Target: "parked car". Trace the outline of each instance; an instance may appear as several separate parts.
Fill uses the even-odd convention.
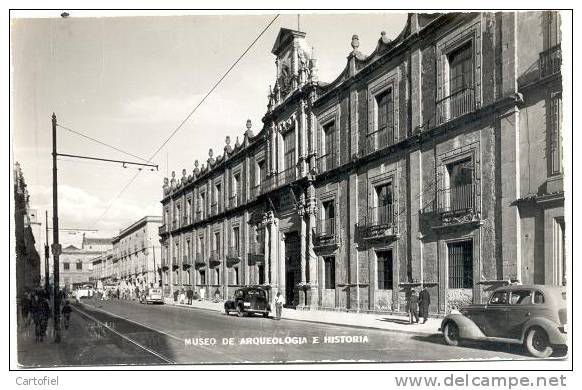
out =
[[[225,301],[224,307],[226,315],[235,310],[237,314],[240,318],[246,314],[261,314],[267,318],[271,309],[267,297],[265,290],[259,287],[245,287],[235,291],[234,298]]]
[[[140,303],[146,303],[144,304],[155,303],[164,303],[162,289],[160,288],[151,288],[144,294],[140,295]]]
[[[445,342],[450,345],[456,346],[464,339],[497,341],[518,344],[522,343],[530,354],[536,357],[543,358],[549,357],[557,347],[565,349],[567,342],[567,331],[566,292],[564,287],[560,286],[532,285],[511,285],[495,289],[487,304],[474,304],[463,307],[460,311],[452,312],[444,318],[439,329],[443,334]]]

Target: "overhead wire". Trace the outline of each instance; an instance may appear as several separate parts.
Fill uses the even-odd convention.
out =
[[[190,118],[227,76],[254,45],[264,34],[280,15],[281,14],[277,14],[248,46],[243,52],[211,88],[200,101],[188,114],[154,152],[146,162],[150,162],[178,132]],[[129,187],[136,179],[139,175],[141,171],[138,171],[122,189],[111,201],[105,210],[95,221],[91,226],[95,226],[107,213],[115,202]]]

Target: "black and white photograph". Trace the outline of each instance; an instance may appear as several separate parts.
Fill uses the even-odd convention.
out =
[[[357,370],[361,362],[390,370],[393,363],[420,369],[424,363],[472,363],[464,368],[504,370],[515,362],[565,368],[572,360],[572,166],[566,156],[572,146],[571,37],[572,12],[547,9],[531,10],[210,11],[130,12],[67,10],[10,12],[10,312],[11,366],[19,370],[195,367],[201,369],[216,367],[267,369],[305,365],[324,370],[331,365]]]

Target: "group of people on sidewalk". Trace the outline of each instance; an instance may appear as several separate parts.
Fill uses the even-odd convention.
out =
[[[27,329],[34,323],[35,342],[43,342],[47,335],[47,330],[52,311],[52,306],[49,293],[45,290],[41,289],[32,290],[27,288],[20,298],[19,307],[20,305],[20,328]],[[72,310],[67,299],[61,299],[63,306],[60,310],[63,315],[64,327],[68,330],[70,319],[70,315]],[[65,298],[63,293],[62,298]]]
[[[408,302],[408,308],[410,324],[416,323],[417,325],[419,322],[419,316],[423,318],[423,323],[427,322],[429,314],[430,298],[430,294],[426,286],[423,286],[418,296],[415,289],[411,289]]]

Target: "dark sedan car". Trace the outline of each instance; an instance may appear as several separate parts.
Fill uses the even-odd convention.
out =
[[[545,358],[551,356],[556,347],[566,348],[567,340],[566,290],[560,286],[530,285],[512,285],[496,289],[491,296],[487,304],[477,304],[465,306],[459,311],[454,311],[443,319],[440,329],[447,344],[455,346],[463,339],[500,341],[518,344],[523,343],[528,352],[535,357]]]
[[[227,315],[234,310],[240,318],[246,314],[261,314],[265,317],[267,317],[271,309],[268,300],[266,292],[262,288],[256,287],[245,287],[235,291],[234,298],[226,301],[224,305],[225,312]]]

